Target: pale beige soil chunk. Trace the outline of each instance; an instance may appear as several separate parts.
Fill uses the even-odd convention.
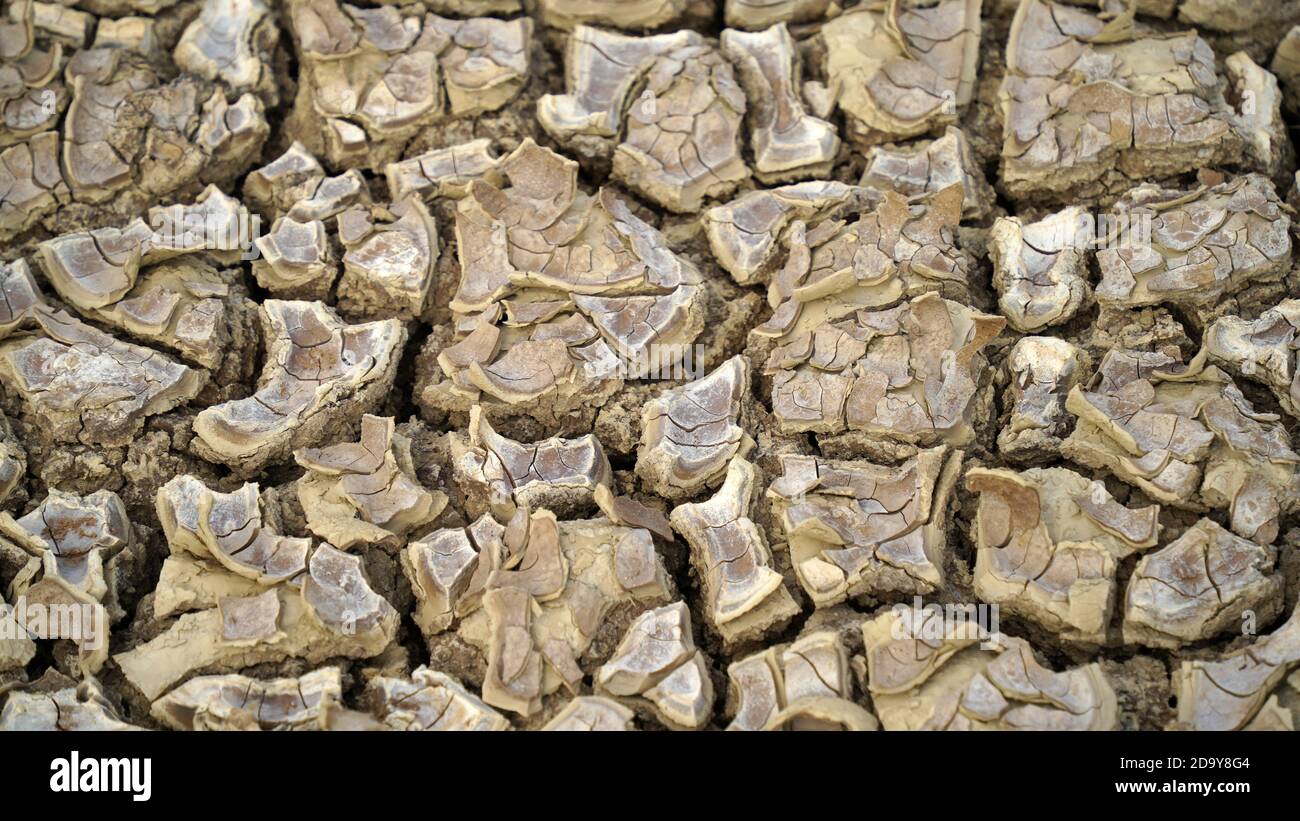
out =
[[[948,504],[961,467],[963,453],[942,446],[923,451],[895,468],[862,461],[834,461],[811,456],[782,454],[779,459],[782,472],[766,490],[779,531],[773,533],[773,540],[783,537],[800,584],[818,608],[863,595],[878,597],[902,593],[919,595],[934,593],[943,587],[950,555]]]
[[[373,715],[388,729],[408,731],[497,731],[509,729],[510,725],[506,718],[490,707],[450,676],[422,666],[414,670],[409,678],[377,677],[371,681],[368,690]]]
[[[237,674],[196,677],[152,703],[151,715],[161,723],[176,730],[286,730],[315,729],[320,721],[323,703],[342,700],[341,674],[337,667],[324,667],[295,678],[264,681]]]
[[[1062,443],[1070,427],[1071,417],[1065,406],[1067,395],[1083,378],[1091,360],[1083,350],[1063,339],[1044,336],[1021,337],[1011,349],[1004,363],[1008,385],[1003,397],[1006,418],[997,440],[998,451],[1008,459],[1022,464],[1036,464],[1057,458]]]
[[[729,664],[727,671],[728,678],[727,713],[733,718],[726,729],[735,731],[784,730],[824,731],[829,730],[874,731],[880,724],[872,714],[853,700],[854,686],[848,654],[838,634],[828,631],[810,633],[789,644],[778,645]]]
[[[643,700],[649,704],[660,721],[671,728],[698,729],[707,723],[712,713],[714,695],[707,660],[694,643],[689,609],[683,601],[643,612],[631,624],[612,657],[594,673],[596,692],[618,697],[634,704]]]
[[[1247,379],[1257,381],[1269,387],[1283,409],[1293,417],[1300,417],[1300,371],[1297,367],[1297,357],[1300,350],[1300,300],[1288,299],[1265,311],[1254,321],[1231,315],[1222,317],[1208,327],[1203,337],[1204,346],[1210,360]]]

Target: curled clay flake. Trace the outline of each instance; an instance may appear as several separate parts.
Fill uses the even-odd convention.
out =
[[[1280,517],[1294,509],[1300,498],[1296,491],[1300,458],[1291,448],[1289,437],[1275,415],[1257,413],[1223,371],[1203,364],[1203,355],[1184,367],[1169,354],[1114,350],[1108,351],[1088,388],[1073,387],[1065,406],[1079,421],[1062,446],[1062,455],[1080,464],[1109,471],[1162,503],[1190,510],[1227,509],[1233,533],[1261,544],[1271,544],[1278,534]]]
[[[1070,321],[1091,300],[1086,254],[1093,240],[1090,215],[1081,207],[1072,206],[1036,222],[1025,224],[1017,217],[1001,217],[996,220],[990,234],[989,250],[993,263],[993,282],[999,296],[999,309],[1014,329],[1028,334]]]
[[[1044,462],[1057,458],[1061,443],[1069,428],[1070,417],[1065,407],[1066,396],[1082,377],[1089,359],[1083,351],[1071,343],[1055,337],[1034,336],[1020,338],[1012,348],[1006,359],[1010,413],[998,437],[998,450],[1008,458],[1026,464]]]
[[[199,15],[184,31],[173,54],[177,66],[183,70],[210,80],[220,80],[234,90],[252,90],[275,85],[269,76],[270,66],[265,62],[278,39],[278,30],[273,23],[263,24],[270,12],[263,0],[205,0]]]
[[[516,442],[498,434],[484,418],[481,406],[475,406],[471,412],[467,440],[454,433],[451,439],[453,475],[465,491],[467,508],[472,515],[491,508],[504,522],[514,515],[516,505],[531,509],[543,508],[561,513],[580,510],[593,504],[595,489],[612,483],[612,471],[600,442],[591,434],[575,439],[552,438],[535,443]]]
[[[310,540],[282,536],[263,526],[258,485],[249,482],[233,493],[220,493],[209,489],[199,480],[187,474],[173,479],[158,490],[156,504],[159,520],[173,554],[184,551],[196,556],[214,560],[231,572],[267,586],[295,577],[305,569]]]
[[[853,700],[852,674],[847,653],[837,633],[827,631],[809,633],[791,644],[772,647],[728,665],[728,712],[734,717],[726,729],[736,731],[774,730],[778,729],[871,731],[879,728],[875,717]]]
[[[569,36],[565,54],[567,93],[560,95],[543,95],[537,102],[537,120],[550,135],[563,144],[575,142],[585,135],[612,140],[619,136],[630,96],[637,82],[659,56],[690,46],[700,45],[703,41],[700,35],[688,30],[642,37],[625,35],[579,24]]]
[[[408,678],[381,676],[373,678],[368,687],[375,715],[388,729],[408,731],[499,731],[510,729],[509,721],[447,674],[422,666],[415,669]]]
[[[625,137],[614,152],[612,176],[637,193],[674,212],[691,213],[699,211],[705,199],[727,196],[750,175],[740,147],[741,128],[747,106],[745,96],[736,80],[731,66],[712,45],[691,45],[660,55],[646,73],[644,88],[628,110],[625,122]]]
[[[1214,637],[1238,627],[1245,613],[1252,613],[1260,623],[1267,623],[1280,613],[1283,603],[1281,574],[1274,572],[1277,550],[1235,536],[1209,519],[1203,519],[1160,550],[1144,556],[1132,573],[1125,602],[1124,641],[1168,649]]]
[[[423,389],[424,402],[464,413],[482,398],[542,420],[598,406],[628,379],[677,373],[705,326],[703,274],[691,263],[669,251],[665,237],[637,216],[608,188],[591,197],[577,187],[578,164],[528,140],[499,164],[509,184],[503,189],[477,179],[457,208],[456,229],[462,279],[450,306],[457,313],[459,337],[439,354],[438,363],[446,378]]]
[[[751,33],[733,30],[725,30],[721,37],[722,53],[734,63],[749,100],[749,124],[756,176],[765,183],[828,175],[839,149],[840,141],[832,124],[807,114],[799,97],[800,75],[796,46],[783,23],[761,32]]]
[[[886,730],[1113,730],[1119,725],[1117,696],[1096,662],[1056,673],[1040,665],[1027,641],[1000,635],[990,649],[974,646],[978,639],[965,634],[969,626],[940,612],[909,611],[909,617],[894,608],[863,624],[872,702]],[[925,636],[932,621],[942,638],[915,638],[912,629]]]
[[[121,499],[112,491],[100,490],[83,497],[51,488],[43,502],[29,513],[16,519],[7,512],[0,512],[0,532],[40,562],[44,576],[57,576],[70,586],[102,603],[110,593],[110,579],[106,569],[117,555],[133,543],[133,532]]]
[[[0,195],[0,240],[7,240],[27,230],[71,199],[70,190],[60,171],[60,136],[54,132],[43,132],[21,142],[0,150]]]
[[[415,477],[411,461],[409,440],[394,433],[394,419],[368,415],[362,416],[360,441],[295,451],[294,459],[309,472],[299,479],[297,493],[310,531],[343,550],[363,544],[393,542],[405,537],[408,532],[437,518],[448,503],[445,494],[428,492]]]
[[[467,529],[443,529],[408,547],[402,563],[417,599],[416,621],[433,647],[440,640],[438,635],[454,624],[458,638],[483,653],[488,664],[482,699],[493,707],[533,716],[541,707],[541,698],[563,687],[575,693],[586,671],[579,665],[607,617],[616,610],[633,617],[644,609],[667,603],[672,587],[648,531],[615,525],[603,519],[559,522],[549,510],[527,514],[522,508],[506,528],[486,514]]]
[[[325,703],[342,701],[341,675],[338,667],[326,667],[295,678],[284,678],[265,681],[237,674],[202,676],[190,680],[153,703],[150,714],[157,720],[175,730],[261,730],[316,729]]]
[[[47,12],[45,4],[19,0],[7,8],[8,20],[0,23],[0,148],[56,126],[60,115],[67,102],[67,91],[60,79],[65,47],[58,37],[45,44],[44,18]]]
[[[860,186],[895,191],[908,197],[937,193],[953,185],[959,185],[963,193],[962,215],[964,219],[983,219],[991,210],[994,194],[981,169],[976,163],[969,143],[962,129],[949,125],[941,138],[899,148],[884,146],[873,147],[867,154],[867,166],[860,181]]]
[[[255,395],[208,408],[199,413],[194,423],[196,449],[203,457],[250,474],[267,464],[285,458],[293,448],[316,445],[331,425],[350,426],[379,403],[391,387],[407,332],[399,321],[392,319],[354,325],[344,324],[330,309],[318,302],[266,300],[261,307],[267,354]]]
[[[338,263],[329,241],[325,224],[319,219],[298,220],[291,214],[275,220],[270,232],[254,240],[260,257],[253,263],[253,272],[259,284],[273,294],[324,299],[329,296],[338,273]]]
[[[859,595],[883,596],[894,593],[930,594],[942,586],[948,551],[948,503],[962,460],[962,452],[950,452],[943,446],[922,452],[895,468],[862,461],[842,462],[801,455],[779,455],[782,472],[767,489],[774,517],[780,524],[799,582],[817,607],[829,606]]]
[[[789,342],[772,351],[764,370],[773,377],[772,402],[774,415],[783,432],[836,432],[846,429],[922,446],[943,442],[959,447],[974,440],[976,394],[987,369],[981,349],[1001,332],[1005,319],[983,314],[931,292],[891,309],[857,313],[855,317],[836,322],[825,322],[809,331],[793,335]]]
[[[1188,194],[1163,190],[1149,184],[1134,189],[1115,206],[1135,227],[1149,220],[1149,243],[1134,235],[1129,242],[1100,249],[1096,255],[1102,278],[1095,291],[1099,303],[1129,308],[1164,303],[1177,305],[1199,313],[1214,311],[1229,296],[1244,301],[1249,287],[1279,280],[1289,271],[1291,258],[1290,220],[1270,181],[1259,175],[1248,175]]]
[[[1117,597],[1115,576],[1120,562],[1131,554],[1155,546],[1159,531],[1157,505],[1130,510],[1113,499],[1102,484],[1063,468],[1033,469],[1018,473],[1003,469],[974,468],[966,474],[966,488],[979,496],[973,535],[977,549],[974,576],[975,591],[981,600],[998,604],[1005,612],[1028,619],[1069,640],[1097,644],[1104,643]]]
[[[792,223],[786,241],[789,251],[784,267],[772,276],[767,299],[774,312],[771,318],[752,332],[757,336],[781,339],[798,338],[824,322],[839,319],[860,309],[871,309],[896,304],[901,298],[936,293],[963,303],[971,301],[967,281],[970,264],[965,253],[956,248],[954,233],[960,220],[962,191],[957,185],[913,202],[890,190],[878,199],[870,189],[861,189],[876,203],[855,222],[827,221],[813,229],[800,222]]]
[[[0,319],[0,382],[23,399],[36,424],[55,441],[111,446],[127,445],[143,426],[146,417],[163,413],[194,398],[205,384],[205,374],[176,363],[151,349],[123,342],[50,307],[37,290],[25,261],[0,265],[0,289],[6,298]],[[12,333],[20,328],[32,331],[26,334]]]
[[[123,721],[98,684],[92,678],[75,687],[73,681],[65,679],[67,686],[50,690],[41,680],[7,693],[3,709],[0,713],[0,731],[142,731],[146,729]]]
[[[998,96],[1003,115],[1002,180],[1013,199],[1058,201],[1088,197],[1112,199],[1132,187],[1133,180],[1154,176],[1167,177],[1240,159],[1243,145],[1216,76],[1214,51],[1195,33],[1147,33],[1134,27],[1135,2],[1129,2],[1107,19],[1078,7],[1041,0],[1021,0],[1013,20],[1007,44],[1007,68]]]
[[[438,255],[438,233],[435,221],[421,201],[413,197],[393,204],[387,211],[380,212],[381,219],[368,223],[368,230],[358,236],[344,236],[343,274],[338,287],[339,306],[348,314],[376,318],[395,317],[401,319],[415,319],[424,312],[433,282]],[[345,214],[339,218],[341,222],[349,217]]]
[[[1210,360],[1248,378],[1261,382],[1270,388],[1283,409],[1294,417],[1300,417],[1300,369],[1297,365],[1300,349],[1300,300],[1289,299],[1265,311],[1256,320],[1246,320],[1232,315],[1220,318],[1208,327],[1203,337],[1203,343]]]
[[[548,731],[630,731],[635,729],[633,722],[635,715],[633,711],[612,699],[601,696],[578,696],[573,699],[541,729]]]
[[[757,475],[752,464],[738,457],[730,463],[724,483],[709,501],[676,506],[669,517],[672,525],[690,545],[692,563],[703,585],[705,606],[710,623],[728,644],[762,636],[784,625],[798,610],[779,573],[771,567],[771,555],[763,534],[748,516]]]
[[[713,704],[713,691],[706,660],[694,644],[689,609],[683,601],[641,613],[629,627],[610,660],[595,672],[596,691],[624,698],[640,697],[648,700],[661,720],[670,727],[697,729],[709,721]]]
[[[500,159],[491,152],[491,139],[481,138],[458,145],[437,149],[387,165],[385,170],[390,192],[396,202],[403,200],[413,193],[428,201],[439,198],[460,198],[466,195],[472,182],[478,178],[498,187],[503,183],[499,168]]]
[[[764,282],[783,264],[780,253],[790,234],[790,227],[799,220],[807,230],[833,218],[855,206],[862,195],[860,189],[832,180],[818,180],[745,193],[728,203],[709,209],[701,216],[714,256],[738,284],[745,285]]]
[[[380,168],[399,159],[403,146],[422,129],[448,117],[473,116],[503,107],[519,93],[527,77],[533,23],[528,17],[500,21],[492,18],[450,19],[431,14],[406,16],[396,7],[360,8],[327,0],[295,0],[291,5],[291,24],[300,57],[302,86],[289,123],[311,151],[323,153],[329,164]]]
[[[749,361],[741,355],[725,362],[704,378],[664,392],[648,403],[642,412],[642,433],[635,472],[657,492],[669,500],[689,498],[721,483],[733,458],[744,458],[755,444],[740,424],[741,403],[750,386]]]
[[[1173,675],[1173,689],[1177,698],[1178,726],[1201,731],[1224,731],[1244,728],[1257,715],[1272,692],[1300,662],[1300,610],[1294,610],[1285,623],[1272,633],[1259,639],[1250,645],[1214,660],[1184,660]]]
[[[971,101],[978,62],[981,0],[946,0],[923,7],[894,2],[854,8],[826,23],[821,29],[825,45],[825,71],[832,94],[846,117],[847,136],[864,146],[919,135],[956,122],[959,110]]]
[[[327,544],[322,544],[313,553],[302,586],[302,599],[314,617],[328,630],[336,634],[379,634],[390,636],[396,633],[399,615],[385,599],[373,590],[364,575],[360,558],[340,551]]]

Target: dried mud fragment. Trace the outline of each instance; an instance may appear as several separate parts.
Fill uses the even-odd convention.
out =
[[[796,225],[802,223],[806,232],[857,208],[869,192],[832,180],[819,180],[748,192],[727,203],[708,209],[701,217],[714,257],[738,284],[745,285],[768,282],[774,272],[785,264],[784,254],[791,254],[790,239]]]
[[[772,400],[773,414],[781,431],[831,433],[846,430],[863,431],[872,436],[923,447],[941,443],[962,447],[974,440],[975,395],[987,368],[981,349],[1001,332],[1005,319],[980,313],[930,292],[889,310],[863,311],[840,321],[828,321],[794,334],[770,354],[764,372],[773,377]]]
[[[671,523],[690,545],[692,564],[703,588],[704,610],[710,624],[728,646],[760,638],[783,627],[799,610],[783,582],[782,575],[771,567],[771,554],[763,534],[749,516],[756,482],[756,469],[748,462],[737,456],[729,465],[724,483],[709,501],[678,505],[670,514]]]
[[[741,129],[748,104],[727,60],[713,46],[698,42],[660,55],[645,72],[641,90],[626,113],[624,138],[613,154],[612,178],[658,205],[677,213],[698,212],[706,198],[727,197],[749,174],[740,145]]]
[[[1150,221],[1149,243],[1132,241],[1101,249],[1096,253],[1101,276],[1095,295],[1102,305],[1128,308],[1164,303],[1182,307],[1199,316],[1210,316],[1229,296],[1245,303],[1250,287],[1277,281],[1290,272],[1291,263],[1290,219],[1267,178],[1252,174],[1210,187],[1202,186],[1190,192],[1166,190],[1147,183],[1132,190],[1115,206],[1120,213],[1128,216],[1131,224]]]
[[[264,525],[258,485],[247,482],[236,492],[222,493],[211,490],[195,477],[182,474],[159,489],[156,499],[158,518],[173,555],[184,552],[199,558],[214,561],[229,572],[264,585],[272,585],[294,578],[305,570],[307,555],[311,547],[311,540],[280,535]]]
[[[831,219],[812,229],[797,221],[791,225],[786,241],[789,252],[783,268],[772,275],[768,290],[768,304],[774,309],[770,320],[752,330],[755,335],[797,345],[826,322],[854,314],[858,309],[875,309],[897,304],[901,299],[935,292],[962,302],[970,302],[968,287],[969,260],[955,245],[954,232],[960,220],[962,191],[955,185],[913,203],[894,192],[885,192],[879,204],[851,223]]]
[[[831,0],[726,0],[724,8],[726,26],[751,30],[761,30],[778,23],[804,23],[822,19],[831,7]]]
[[[541,729],[548,731],[631,731],[636,729],[633,722],[635,715],[633,711],[612,699],[601,696],[576,696]]]
[[[911,6],[901,3],[871,4],[852,9],[824,24],[820,33],[825,43],[825,71],[831,96],[845,116],[846,136],[862,145],[872,145],[925,134],[955,123],[960,110],[970,103],[976,79],[981,25],[979,0],[945,0],[926,6]]]
[[[276,220],[269,232],[255,240],[260,257],[253,264],[253,273],[261,287],[278,297],[322,300],[329,298],[339,271],[338,262],[330,242],[324,221],[317,219],[298,220],[290,214]]]
[[[1088,280],[1087,252],[1094,240],[1091,215],[1080,206],[1072,206],[1026,225],[1019,217],[1000,217],[995,221],[989,236],[989,252],[993,265],[993,283],[999,297],[999,309],[1013,329],[1025,333],[1035,333],[1048,327],[1067,323],[1091,302],[1092,292]]]
[[[1070,342],[1055,337],[1032,336],[1019,339],[1008,354],[1006,364],[1009,383],[1003,403],[1011,408],[997,441],[998,451],[1009,459],[1024,464],[1046,462],[1058,458],[1061,444],[1070,427],[1071,417],[1065,407],[1066,397],[1082,378],[1090,360],[1086,353]]]
[[[1300,24],[1289,29],[1277,47],[1269,66],[1270,71],[1280,82],[1285,92],[1282,102],[1289,113],[1295,112],[1300,101],[1296,95],[1300,89]]]
[[[940,606],[917,610],[899,605],[863,623],[869,685],[875,710],[886,730],[1110,730],[1118,728],[1117,696],[1096,662],[1057,673],[1039,664],[1030,645],[1022,639],[1000,635],[989,650],[975,645],[980,640],[975,625],[945,613]]]
[[[1238,127],[1246,140],[1252,166],[1273,179],[1285,178],[1295,165],[1295,154],[1281,110],[1282,98],[1278,77],[1256,64],[1245,51],[1229,55],[1224,62],[1225,68],[1235,99],[1240,100]]]
[[[1276,415],[1256,412],[1226,374],[1213,366],[1203,366],[1203,356],[1184,367],[1170,354],[1109,350],[1088,388],[1073,387],[1065,406],[1079,421],[1062,446],[1062,455],[1082,465],[1108,471],[1161,503],[1189,510],[1227,509],[1232,532],[1262,544],[1271,544],[1277,537],[1281,516],[1295,509],[1300,500],[1297,490],[1299,457],[1291,448],[1289,436]]]
[[[43,578],[57,577],[67,586],[106,606],[112,614],[120,617],[122,611],[118,596],[118,579],[136,559],[137,544],[124,505],[115,493],[103,489],[82,497],[51,488],[43,502],[19,519],[0,511],[0,534],[19,548],[30,558],[9,587],[13,595],[18,598]]]
[[[38,291],[25,261],[0,265],[0,291],[5,301],[0,313],[0,381],[14,395],[21,398],[36,427],[52,442],[121,447],[130,443],[143,427],[146,417],[163,413],[195,397],[206,381],[203,373],[175,363],[154,350],[120,341],[50,306]]]
[[[318,445],[335,431],[351,429],[362,415],[376,408],[389,393],[407,334],[401,323],[394,319],[351,325],[343,323],[330,309],[318,302],[267,300],[261,306],[263,333],[268,355],[254,395],[208,408],[196,416],[194,450],[205,459],[229,466],[244,475],[251,475],[266,465],[285,459],[293,449]]]
[[[433,281],[439,250],[437,225],[419,198],[411,197],[394,203],[387,209],[354,208],[339,216],[340,238],[345,249],[342,260],[343,274],[338,286],[338,302],[340,310],[349,315],[375,319],[395,317],[406,320],[417,318],[425,311]]]
[[[1275,572],[1277,549],[1238,538],[1211,520],[1203,518],[1174,541],[1141,559],[1130,580],[1125,601],[1124,637],[1126,643],[1171,648],[1211,638],[1235,630],[1248,612],[1260,623],[1269,623],[1281,612],[1283,580],[1281,572]]]
[[[0,22],[0,148],[23,141],[35,134],[56,128],[61,111],[66,107],[69,94],[60,76],[64,61],[64,46],[58,39],[45,37],[37,18],[43,16],[38,7],[42,5],[26,0],[17,0],[8,9],[8,20]]]
[[[1255,321],[1229,315],[1218,319],[1207,328],[1203,337],[1203,344],[1211,361],[1247,378],[1260,382],[1269,387],[1283,409],[1294,417],[1300,417],[1300,368],[1296,367],[1300,349],[1300,300],[1289,299],[1264,312]]]
[[[291,211],[300,203],[313,200],[327,175],[317,159],[301,142],[295,140],[285,152],[266,165],[251,171],[245,178],[243,186],[243,198],[246,203],[275,220]]]
[[[823,731],[828,730],[873,731],[880,726],[875,717],[853,700],[853,680],[848,655],[838,634],[830,631],[809,633],[790,644],[778,645],[730,664],[727,670],[729,682],[726,711],[733,717],[727,729],[734,731],[782,730]]]
[[[500,521],[509,521],[519,509],[547,509],[563,515],[588,509],[593,505],[596,488],[612,484],[612,471],[607,457],[598,439],[591,434],[575,439],[552,438],[534,443],[520,443],[498,434],[484,418],[480,406],[472,409],[466,437],[452,432],[450,442],[453,476],[466,496],[465,505],[468,513],[474,517],[490,510]]]
[[[1259,639],[1250,645],[1214,660],[1183,661],[1173,675],[1173,686],[1178,702],[1177,727],[1203,731],[1221,731],[1242,729],[1258,716],[1270,695],[1300,662],[1300,610],[1294,610],[1285,623],[1272,633]]]
[[[1008,614],[1023,617],[1068,640],[1099,645],[1105,643],[1117,599],[1116,571],[1123,558],[1156,545],[1159,532],[1157,505],[1130,509],[1115,500],[1100,481],[1092,481],[1066,468],[1030,469],[1019,473],[1003,469],[974,468],[966,474],[965,485],[979,500],[973,530],[976,552],[973,587],[980,600],[997,604]]]
[[[295,461],[308,471],[297,481],[297,495],[310,531],[343,551],[361,545],[398,542],[414,529],[435,520],[447,505],[446,494],[425,490],[416,477],[408,438],[395,433],[393,417],[383,418],[367,414],[361,418],[360,441],[294,451]]]
[[[688,0],[540,0],[542,18],[546,25],[562,29],[572,29],[583,24],[607,25],[616,28],[634,30],[646,30],[656,28],[680,17],[687,8]]]
[[[408,731],[500,731],[510,729],[509,721],[460,684],[455,678],[421,665],[407,678],[380,676],[372,679],[368,687],[373,715],[389,729]]]
[[[0,713],[0,731],[115,731],[141,731],[145,729],[121,720],[116,710],[93,678],[74,685],[70,680],[46,681],[53,677],[48,673],[45,678],[9,692],[4,697],[4,706]]]
[[[450,117],[470,117],[501,108],[520,92],[527,77],[533,22],[527,17],[501,21],[493,18],[450,19],[391,6],[360,8],[327,0],[294,0],[290,7],[290,21],[301,67],[298,96],[286,128],[312,152],[323,156],[332,167],[380,169],[399,158],[404,145],[419,132]]]
[[[721,483],[733,457],[745,458],[754,446],[753,440],[740,424],[741,405],[750,389],[750,371],[748,359],[737,355],[723,363],[706,377],[663,392],[650,401],[642,411],[642,435],[637,454],[636,473],[659,495],[671,500],[688,499]]]
[[[633,91],[657,58],[704,42],[700,35],[688,30],[642,37],[626,35],[578,24],[569,36],[565,52],[565,95],[547,94],[538,99],[536,111],[538,122],[559,143],[581,155],[588,149],[607,157],[611,155],[620,133]]]
[[[964,455],[941,446],[921,453],[894,468],[863,461],[834,461],[812,456],[783,454],[778,457],[783,473],[767,488],[774,520],[779,521],[799,583],[818,608],[860,596],[884,597],[894,593],[931,594],[943,586],[948,555],[948,504]]]
[[[189,580],[190,591],[168,591],[169,565],[194,563],[180,555],[183,550],[192,551],[193,534],[186,533],[179,544],[169,532],[173,553],[164,564],[163,579],[157,592],[160,599],[188,602],[193,611],[184,613],[155,638],[112,657],[129,683],[147,699],[154,700],[197,673],[219,674],[298,658],[313,666],[334,658],[373,658],[393,645],[399,624],[399,614],[372,589],[361,570],[360,560],[322,543],[309,559],[306,573],[290,582],[272,583],[258,592],[235,593],[229,568],[205,563]],[[163,511],[163,495],[160,491],[160,515]]]
[[[260,680],[236,674],[195,677],[154,702],[150,714],[162,724],[177,730],[306,730],[317,729],[325,702],[342,700],[341,676],[338,667],[325,667],[294,678]]]
[[[59,135],[53,132],[42,132],[0,151],[0,241],[8,240],[26,231],[53,213],[72,196],[60,170]]]
[[[763,31],[752,33],[728,29],[721,34],[721,51],[735,66],[749,102],[748,120],[755,175],[761,181],[768,184],[810,177],[828,176],[838,153],[840,141],[833,125],[806,112],[800,97],[800,66],[795,43],[783,23]]]
[[[714,696],[707,658],[694,645],[689,609],[683,601],[643,612],[632,622],[611,658],[595,672],[594,686],[597,693],[611,695],[635,703],[643,700],[649,704],[660,721],[670,728],[697,729],[707,724],[712,714]]]
[[[468,193],[471,182],[479,178],[498,188],[504,183],[499,169],[500,159],[491,152],[491,139],[481,138],[458,145],[437,149],[387,165],[384,170],[393,201],[402,201],[413,193],[427,202],[441,198],[462,198]]]
[[[455,217],[462,279],[450,305],[457,315],[455,343],[443,349],[437,359],[443,378],[422,388],[422,404],[461,413],[480,403],[489,416],[501,409],[533,417],[551,426],[567,414],[593,412],[628,379],[667,374],[678,368],[705,326],[703,276],[693,264],[670,251],[662,234],[641,220],[608,188],[591,197],[577,187],[578,164],[527,140],[499,166],[510,184],[502,190],[484,180],[474,180]]]
[[[976,161],[964,132],[955,126],[948,126],[941,138],[900,146],[877,146],[866,152],[867,164],[860,182],[861,186],[895,191],[909,197],[925,194],[936,194],[953,185],[959,185],[964,193],[962,208],[962,219],[981,220],[990,213],[995,195]]]
[[[1235,115],[1223,97],[1211,47],[1195,33],[1151,33],[1135,29],[1133,1],[1110,17],[1044,0],[1020,0],[1007,43],[1007,72],[998,91],[1004,128],[1001,177],[1008,194],[1015,200],[1060,201],[1090,198],[1112,199],[1130,188],[1135,179],[1172,177],[1184,172],[1238,161],[1244,148]]]
[[[137,218],[124,229],[104,228],[63,234],[40,244],[40,262],[49,280],[64,299],[88,317],[179,353],[184,359],[239,382],[252,373],[245,356],[257,342],[252,329],[252,308],[237,270],[219,269],[212,263],[237,264],[256,219],[237,201],[210,185],[193,204],[156,207],[150,210],[150,227]]]
[[[179,69],[211,81],[220,81],[234,91],[254,91],[274,104],[278,97],[271,62],[280,34],[264,0],[204,0],[200,13],[185,29],[173,53],[173,59]]]
[[[104,205],[122,213],[137,213],[167,195],[177,193],[199,182],[226,183],[258,155],[269,130],[260,98],[244,92],[232,105],[221,90],[192,75],[184,75],[163,84],[145,56],[123,48],[96,48],[77,52],[65,71],[73,95],[64,122],[62,150],[63,177],[76,200],[87,203]]]
[[[432,645],[438,634],[454,626],[458,637],[484,654],[487,664],[482,699],[494,707],[528,716],[541,710],[541,699],[563,686],[575,693],[590,665],[581,664],[599,628],[615,610],[633,616],[644,609],[666,603],[673,589],[647,530],[617,526],[601,519],[558,522],[551,511],[541,510],[528,515],[522,508],[506,528],[486,514],[468,528],[442,529],[405,548],[402,566],[418,601],[414,620]]]

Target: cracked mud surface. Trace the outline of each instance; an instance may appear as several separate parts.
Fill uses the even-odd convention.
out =
[[[1294,252],[1300,192],[1291,132],[1300,114],[1300,11],[1291,3],[1166,0],[5,0],[0,16],[0,604],[0,729],[353,730],[1296,729],[1300,711],[1300,275]],[[31,620],[59,609],[86,615],[93,630]],[[991,643],[960,619],[966,606],[1001,630]]]

